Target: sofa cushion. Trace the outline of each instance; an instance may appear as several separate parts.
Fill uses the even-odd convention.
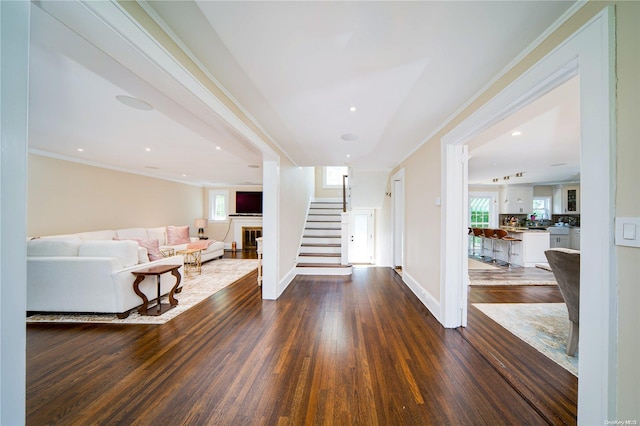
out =
[[[160,246],[163,246],[167,244],[167,234],[166,227],[162,226],[164,227],[148,228],[146,230],[148,240],[154,240],[154,239],[158,240]]]
[[[176,245],[190,243],[189,232],[189,226],[166,226],[167,234],[167,245]]]
[[[46,238],[37,238],[39,239],[34,239],[27,242],[27,256],[36,256],[40,257],[53,256],[78,256],[80,246],[84,242],[78,238],[64,238],[60,239]]]
[[[143,228],[130,228],[124,229],[116,230],[117,238],[121,239],[142,240],[147,240],[147,231]]]
[[[129,240],[113,241],[115,240],[103,241],[95,240],[97,241],[86,241],[80,245],[78,256],[83,257],[113,257],[119,260],[123,267],[133,266],[138,264],[138,249],[139,245],[137,242]]]

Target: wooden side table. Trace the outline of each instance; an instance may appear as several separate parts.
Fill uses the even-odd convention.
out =
[[[159,265],[131,272],[136,276],[133,286],[133,290],[138,296],[142,298],[143,302],[138,311],[141,315],[157,316],[173,308],[178,304],[178,300],[174,298],[174,293],[176,293],[181,281],[181,277],[179,269],[182,265]],[[157,303],[152,309],[148,310],[148,299],[144,293],[140,291],[139,284],[148,276],[155,276],[157,281]],[[176,277],[176,282],[169,293],[169,303],[161,303],[161,274],[170,273]]]
[[[201,274],[201,249],[186,249],[177,251],[176,254],[184,255],[184,273],[188,276],[196,274]]]

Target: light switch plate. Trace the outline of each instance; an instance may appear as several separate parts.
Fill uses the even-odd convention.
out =
[[[640,247],[640,217],[617,217],[615,221],[615,244],[619,246]]]

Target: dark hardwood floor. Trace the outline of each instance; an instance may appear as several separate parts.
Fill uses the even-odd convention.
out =
[[[556,402],[539,395],[530,396],[513,385],[504,369],[497,368],[480,349],[474,339],[505,341],[505,350],[521,356],[518,342],[507,343],[508,336],[470,310],[470,325],[466,331],[443,329],[390,268],[356,268],[352,277],[297,276],[277,301],[262,301],[254,272],[164,325],[27,325],[27,425],[59,424],[70,425],[102,424],[223,425],[250,424],[337,424],[496,425],[565,423],[560,416],[552,417],[531,402],[552,405]],[[522,369],[531,362],[548,372],[549,365],[542,360],[520,359],[520,365],[507,359],[508,368]],[[559,382],[557,392],[562,394],[564,384]]]

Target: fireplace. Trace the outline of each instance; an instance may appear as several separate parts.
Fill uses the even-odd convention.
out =
[[[256,238],[262,237],[262,227],[246,227],[242,226],[242,248],[249,250],[257,250],[257,245]]]

